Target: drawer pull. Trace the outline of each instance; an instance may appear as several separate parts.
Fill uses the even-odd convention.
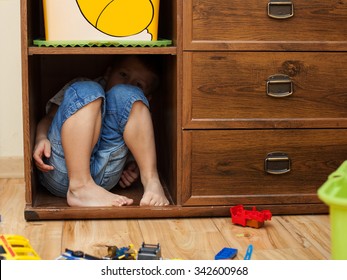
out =
[[[291,162],[289,157],[286,153],[280,152],[272,152],[266,155],[264,168],[266,173],[278,175],[283,174],[290,172],[291,168]]]
[[[268,4],[268,16],[275,19],[286,19],[292,17],[294,14],[294,6],[292,2],[291,1],[279,0],[271,0]]]
[[[286,97],[292,95],[293,91],[293,83],[290,77],[286,75],[278,74],[268,77],[267,82],[267,95],[273,97]]]

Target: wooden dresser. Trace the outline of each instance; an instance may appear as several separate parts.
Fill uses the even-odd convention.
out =
[[[315,0],[274,1],[264,0],[161,0],[159,37],[172,39],[172,46],[162,48],[102,47],[77,47],[59,48],[34,46],[32,41],[41,35],[43,27],[39,11],[39,0],[21,0],[22,19],[23,103],[26,198],[25,219],[30,220],[54,219],[152,218],[208,216],[230,216],[229,208],[235,204],[256,205],[258,209],[269,209],[276,214],[325,213],[329,210],[317,197],[317,190],[327,178],[347,157],[347,87],[344,82],[347,75],[347,2]],[[77,75],[92,75],[103,67],[111,55],[138,54],[160,56],[163,66],[162,84],[158,101],[160,109],[153,114],[157,138],[159,171],[173,205],[163,208],[156,208],[133,206],[117,208],[72,208],[67,206],[65,200],[48,194],[38,182],[37,173],[31,158],[37,121],[44,115],[44,103],[66,82]],[[142,193],[141,185],[124,194],[138,198]],[[85,65],[94,65],[93,71]]]
[[[278,213],[303,213],[324,211],[316,193],[317,189],[326,179],[347,157],[347,89],[346,85],[347,61],[347,3],[342,1],[304,0],[282,1],[254,0],[220,0],[216,1],[202,0],[185,0],[183,4],[183,124],[183,189],[182,204],[186,206],[207,205],[254,204],[269,208]]]

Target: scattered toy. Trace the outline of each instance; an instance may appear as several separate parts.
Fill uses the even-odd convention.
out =
[[[102,259],[109,260],[136,260],[137,254],[136,250],[134,250],[134,246],[135,245],[131,244],[127,247],[123,247],[119,248],[116,246],[108,246],[108,255],[107,255]]]
[[[75,251],[69,249],[65,249],[65,252],[60,255],[56,260],[100,260],[100,258],[87,254],[86,254],[82,251],[79,250]]]
[[[149,244],[142,243],[142,247],[139,249],[138,253],[137,260],[160,260],[162,259],[161,254],[161,249],[159,243],[157,245]]]
[[[250,260],[252,255],[253,250],[253,246],[254,245],[250,244],[247,249],[246,253],[244,257],[244,260]]]
[[[256,210],[256,207],[253,207],[252,210],[245,210],[243,206],[244,205],[236,205],[238,206],[231,207],[230,210],[232,219],[232,223],[244,226],[244,227],[247,226],[255,228],[259,228],[263,226],[265,221],[267,220],[271,220],[272,214],[269,210],[264,210],[260,211]]]
[[[159,244],[155,245],[142,243],[142,247],[139,249],[139,253],[134,249],[134,245],[132,243],[127,247],[123,247],[119,248],[116,246],[108,246],[108,253],[105,257],[100,258],[90,255],[78,250],[74,251],[69,249],[65,249],[65,252],[60,255],[56,260],[116,260],[161,260],[161,250]]]
[[[238,250],[233,248],[224,248],[215,256],[215,260],[222,260],[233,259],[237,254]]]
[[[1,234],[0,237],[0,259],[3,260],[38,260],[42,259],[39,256],[31,246],[29,242],[29,240],[22,236],[18,235],[5,235]]]

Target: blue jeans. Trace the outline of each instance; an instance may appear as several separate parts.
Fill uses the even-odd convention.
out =
[[[108,190],[112,189],[118,182],[127,159],[128,149],[124,141],[123,136],[124,131],[133,103],[137,101],[141,101],[149,108],[148,101],[140,89],[130,85],[117,85],[111,88],[106,94],[100,84],[93,81],[80,81],[72,84],[65,92],[64,98],[53,120],[48,133],[48,138],[51,143],[52,149],[50,158],[44,159],[46,163],[53,166],[54,170],[47,172],[40,172],[40,179],[42,184],[52,193],[57,196],[66,197],[69,184],[69,180],[65,160],[64,152],[61,141],[61,130],[65,121],[83,107],[99,98],[103,98],[102,107],[102,126],[99,139],[92,152],[90,163],[90,169],[92,177],[97,184]]]

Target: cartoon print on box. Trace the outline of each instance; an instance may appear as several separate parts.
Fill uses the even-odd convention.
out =
[[[150,41],[157,41],[159,10],[159,4],[160,0],[43,0],[45,27],[45,39],[48,41],[117,41],[121,40]]]
[[[79,6],[81,12],[87,21],[100,31],[108,35],[119,37],[130,36],[138,34],[147,29],[153,19],[154,13],[154,8],[151,0],[93,0],[95,1],[87,0],[76,0]]]

